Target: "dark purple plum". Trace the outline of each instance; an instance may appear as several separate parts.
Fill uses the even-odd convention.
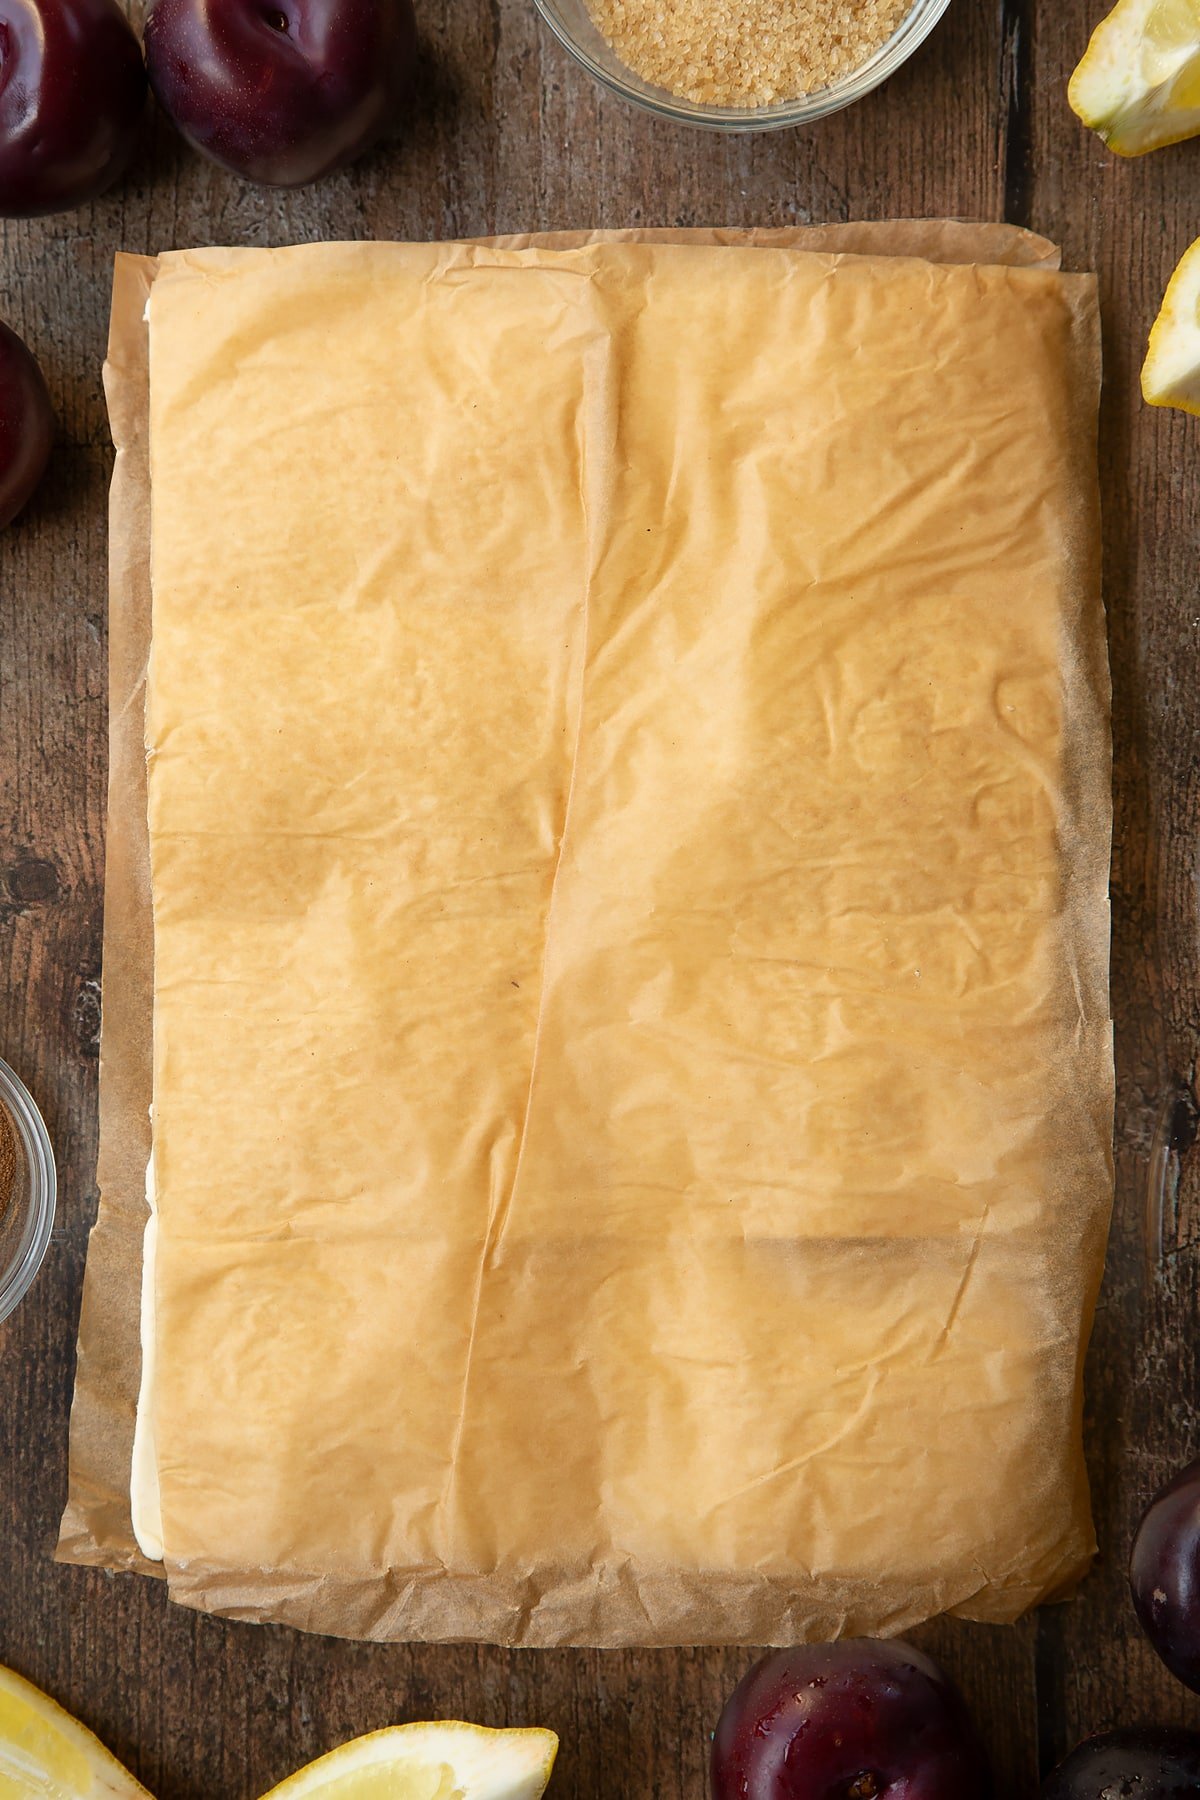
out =
[[[312,182],[354,160],[397,123],[415,61],[416,33],[411,0],[155,0],[144,30],[147,68],[156,97],[184,137],[202,153],[248,180],[291,188]]]
[[[1200,1795],[1200,1736],[1185,1731],[1135,1728],[1111,1731],[1085,1740],[1062,1761],[1041,1786],[1041,1800],[1193,1800]]]
[[[852,1639],[776,1652],[757,1663],[743,1679],[724,1708],[714,1736],[711,1766],[712,1800],[986,1800],[992,1785],[986,1755],[959,1691],[934,1661],[904,1641]]]
[[[1174,1675],[1195,1692],[1200,1692],[1200,1460],[1187,1466],[1153,1498],[1141,1521],[1134,1540],[1130,1565],[1130,1582],[1136,1614],[1154,1649]]]
[[[74,208],[97,196],[119,178],[132,158],[145,108],[147,85],[140,46],[116,0],[0,0],[0,216],[25,217]]]
[[[0,530],[9,524],[23,508],[43,475],[51,449],[54,421],[50,398],[38,363],[21,339],[5,325],[0,322]]]

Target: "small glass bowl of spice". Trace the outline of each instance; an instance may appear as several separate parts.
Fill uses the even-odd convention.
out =
[[[28,1292],[48,1247],[55,1214],[56,1174],[51,1144],[43,1120],[27,1089],[9,1066],[0,1059],[0,1322],[8,1317]]]
[[[535,0],[540,13],[566,48],[599,82],[635,105],[672,120],[723,131],[770,130],[812,122],[847,106],[885,81],[920,45],[946,10],[950,0]]]

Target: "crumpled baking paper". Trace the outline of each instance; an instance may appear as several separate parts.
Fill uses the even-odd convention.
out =
[[[101,1216],[89,1257],[63,1556],[145,1568],[129,1530],[129,1474],[151,1081],[158,1241],[148,1314],[156,1365],[146,1390],[168,1583],[185,1604],[351,1635],[585,1644],[760,1642],[900,1629],[941,1610],[1006,1620],[1080,1575],[1093,1547],[1080,1445],[1080,1367],[1108,1225],[1112,1080],[1107,994],[1108,688],[1097,574],[1095,419],[1099,370],[1094,287],[1026,233],[938,224],[794,234],[614,234],[437,246],[359,245],[182,253],[119,264],[108,381],[114,428],[113,737],[106,917]]]

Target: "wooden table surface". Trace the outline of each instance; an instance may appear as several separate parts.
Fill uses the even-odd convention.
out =
[[[1089,1446],[1102,1559],[1077,1597],[1010,1629],[939,1625],[920,1635],[961,1679],[991,1741],[1004,1795],[1021,1793],[1083,1733],[1122,1722],[1200,1723],[1200,1705],[1171,1680],[1140,1637],[1124,1590],[1123,1565],[1139,1505],[1162,1477],[1200,1448],[1194,1326],[1200,1184],[1182,1156],[1179,1215],[1157,1280],[1143,1268],[1141,1212],[1151,1134],[1163,1095],[1193,1070],[1197,1032],[1197,827],[1200,822],[1200,423],[1142,407],[1136,379],[1146,333],[1175,259],[1200,231],[1200,140],[1128,164],[1110,156],[1068,113],[1064,85],[1103,0],[955,0],[929,43],[881,93],[810,130],[732,139],[671,128],[600,93],[538,26],[531,0],[418,0],[424,44],[422,97],[403,139],[356,169],[296,195],[251,189],[199,160],[157,118],[128,183],[74,216],[0,226],[0,314],[28,339],[45,366],[62,427],[52,473],[22,523],[0,539],[0,1053],[23,1074],[45,1112],[60,1162],[60,1214],[51,1250],[33,1294],[0,1333],[0,1656],[85,1718],[162,1800],[247,1800],[341,1738],[396,1720],[441,1714],[552,1725],[563,1737],[556,1796],[701,1800],[709,1729],[750,1652],[551,1652],[355,1645],[202,1617],[168,1605],[158,1583],[54,1565],[50,1557],[64,1495],[74,1337],[87,1236],[94,1212],[106,748],[105,493],[111,460],[100,379],[112,254],[200,243],[275,244],[320,238],[434,237],[568,226],[771,224],[925,214],[1013,220],[1056,237],[1070,267],[1101,273],[1108,373],[1102,422],[1106,586],[1115,692],[1114,1004],[1118,1067],[1116,1215],[1089,1368]]]

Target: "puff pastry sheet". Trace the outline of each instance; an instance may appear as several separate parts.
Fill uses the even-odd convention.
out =
[[[151,643],[145,707],[152,986],[154,1216],[133,1517],[180,1601],[360,1636],[599,1644],[758,1643],[902,1628],[942,1610],[1004,1621],[1079,1577],[1094,1549],[1080,1442],[1080,1372],[1110,1208],[1111,1055],[1107,989],[1108,691],[1097,570],[1095,284],[1047,265],[733,243],[581,239],[450,245],[345,245],[162,256],[146,281]],[[136,1563],[126,1524],[74,1477],[65,1553]],[[132,1210],[119,1258],[137,1266]]]

